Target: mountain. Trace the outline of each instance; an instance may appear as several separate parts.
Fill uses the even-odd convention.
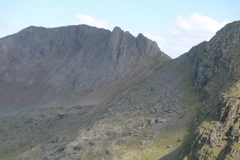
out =
[[[195,84],[194,88],[199,92],[202,92],[204,97],[202,106],[199,109],[199,113],[195,124],[193,127],[194,132],[190,132],[190,137],[186,143],[186,147],[182,152],[179,157],[185,157],[185,159],[239,159],[240,155],[240,113],[239,100],[240,98],[239,89],[240,71],[239,73],[240,65],[240,22],[234,22],[227,25],[222,29],[208,42],[204,42],[196,46],[185,55],[182,58],[191,60],[189,61],[193,68],[192,74],[193,74],[195,80]]]
[[[0,159],[52,159],[56,160],[79,159],[85,160],[100,159],[159,159],[163,160],[180,159],[188,160],[229,159],[239,159],[240,153],[240,109],[239,105],[240,55],[240,22],[232,22],[221,29],[210,41],[201,43],[176,59],[171,59],[158,48],[155,42],[148,39],[141,34],[135,37],[117,27],[112,32],[83,25],[49,29],[38,27],[32,27],[25,29],[14,35],[0,39],[1,98],[0,137]]]
[[[148,39],[141,34],[135,37],[128,32],[122,31],[118,26],[111,31],[83,25],[73,26],[54,28],[29,27],[16,34],[0,39],[0,73],[1,77],[0,82],[0,96],[1,105],[0,108],[1,114],[8,114],[15,111],[24,109],[50,106],[52,107],[67,106],[91,104],[98,105],[109,103],[114,96],[120,90],[145,77],[157,59],[169,59],[158,47],[156,43]]]

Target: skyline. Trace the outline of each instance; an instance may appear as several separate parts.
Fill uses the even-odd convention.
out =
[[[208,1],[204,0],[200,2],[193,2],[188,0],[184,0],[180,3],[172,0],[165,2],[155,0],[149,1],[125,0],[114,2],[107,0],[100,1],[94,0],[90,2],[73,0],[63,1],[59,1],[53,0],[49,1],[43,0],[40,2],[36,2],[28,0],[11,0],[7,1],[1,2],[0,29],[0,38],[10,35],[30,26],[55,27],[82,24],[104,28],[112,31],[113,27],[119,26],[122,30],[127,31],[136,36],[140,33],[157,42],[161,50],[173,58],[177,57],[188,51],[192,47],[205,40],[209,40],[216,32],[226,24],[240,19],[240,11],[238,7],[240,3],[236,0],[230,2],[225,0],[213,1]]]

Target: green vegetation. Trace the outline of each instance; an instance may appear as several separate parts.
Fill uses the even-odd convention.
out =
[[[94,114],[90,115],[89,112],[96,106],[76,106],[69,108],[56,108],[34,109],[27,110],[5,117],[0,117],[0,128],[1,132],[0,137],[0,159],[9,159],[7,160],[15,159],[19,156],[30,156],[30,159],[32,159],[40,154],[42,149],[40,149],[42,145],[48,145],[48,144],[57,146],[60,144],[65,144],[69,142],[74,139],[77,134],[79,129],[84,128],[91,125],[101,115]]]

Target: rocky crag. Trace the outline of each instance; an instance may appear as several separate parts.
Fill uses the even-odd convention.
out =
[[[41,91],[35,92],[36,87],[31,90],[29,86],[48,87],[43,94],[47,95],[57,90],[56,95],[51,99],[56,98],[58,103],[41,98],[28,104],[41,103],[42,108],[26,109],[26,104],[16,100],[12,103],[19,102],[13,109],[19,106],[25,110],[0,118],[0,159],[52,159],[56,160],[79,159],[87,160],[94,159],[159,159],[163,160],[176,159],[202,160],[217,159],[221,160],[228,159],[239,159],[240,147],[239,137],[240,133],[239,81],[240,77],[240,22],[234,22],[227,25],[222,29],[208,42],[202,42],[180,57],[173,60],[160,51],[156,44],[146,38],[141,34],[135,38],[129,32],[124,32],[119,28],[115,28],[113,32],[86,26],[75,26],[52,29],[31,27],[11,36],[0,40],[2,57],[10,61],[1,61],[2,84],[8,84],[4,91],[8,95],[13,92],[6,90],[13,86],[21,91],[25,89],[33,95],[40,95]],[[18,53],[30,53],[26,61],[18,61],[16,57],[12,59],[17,52],[10,51],[10,47],[6,47],[17,37],[25,32],[33,34],[38,44],[45,44],[51,48],[56,48],[51,50],[44,45],[38,48],[43,52],[34,52],[38,57],[31,61],[32,52],[38,49]],[[45,75],[40,78],[25,79],[34,75]],[[62,103],[61,99],[71,101],[71,103]],[[71,48],[65,48],[62,44],[69,44]],[[32,44],[29,40],[24,48]],[[62,36],[62,39],[54,38],[54,36]],[[4,97],[2,102],[8,103]],[[15,65],[11,65],[5,62],[10,62]],[[71,96],[63,98],[66,94]],[[85,71],[90,71],[90,75]]]
[[[190,132],[191,136],[187,143],[187,149],[182,151],[185,156],[185,159],[240,159],[240,143],[239,139],[240,131],[240,124],[239,89],[240,71],[239,73],[240,65],[240,22],[235,22],[227,25],[222,29],[208,42],[204,42],[190,50],[188,54],[183,56],[182,58],[187,58],[184,56],[189,56],[189,61],[194,68],[192,72],[195,79],[195,84],[194,88],[199,92],[204,93],[204,100],[202,105],[199,110],[198,120],[194,126],[194,132]]]
[[[156,43],[148,39],[141,34],[135,37],[128,32],[125,32],[118,27],[111,31],[83,25],[73,26],[54,28],[30,27],[23,30],[18,33],[1,39],[0,42],[0,62],[1,104],[0,109],[2,114],[9,113],[16,110],[36,107],[57,106],[70,106],[75,103],[79,105],[92,104],[100,104],[109,102],[114,95],[121,89],[128,86],[135,81],[144,77],[157,59],[169,59],[158,47]]]

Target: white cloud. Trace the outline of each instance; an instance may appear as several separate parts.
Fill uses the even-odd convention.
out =
[[[179,30],[173,29],[175,30],[170,31],[171,34],[176,35],[180,34],[181,32]]]
[[[207,16],[199,14],[200,13],[193,13],[186,17],[182,17],[181,15],[178,15],[176,22],[177,25],[180,29],[188,31],[194,31],[207,32],[214,33],[220,29],[229,22],[223,21],[225,22],[219,22]]]
[[[176,18],[175,23],[172,28],[171,28],[167,31],[163,33],[159,33],[158,35],[154,35],[149,33],[145,34],[145,36],[157,42],[161,50],[173,58],[175,58],[186,52],[192,48],[193,46],[197,45],[203,41],[207,41],[212,37],[213,37],[215,33],[228,23],[227,21],[220,22],[211,18],[207,16],[202,15],[198,13],[193,13],[185,17],[178,15]]]
[[[108,29],[108,23],[106,21],[99,19],[95,19],[90,16],[82,14],[79,14],[75,16],[78,21],[79,21],[78,24],[86,24],[91,26],[95,26],[95,27]]]

